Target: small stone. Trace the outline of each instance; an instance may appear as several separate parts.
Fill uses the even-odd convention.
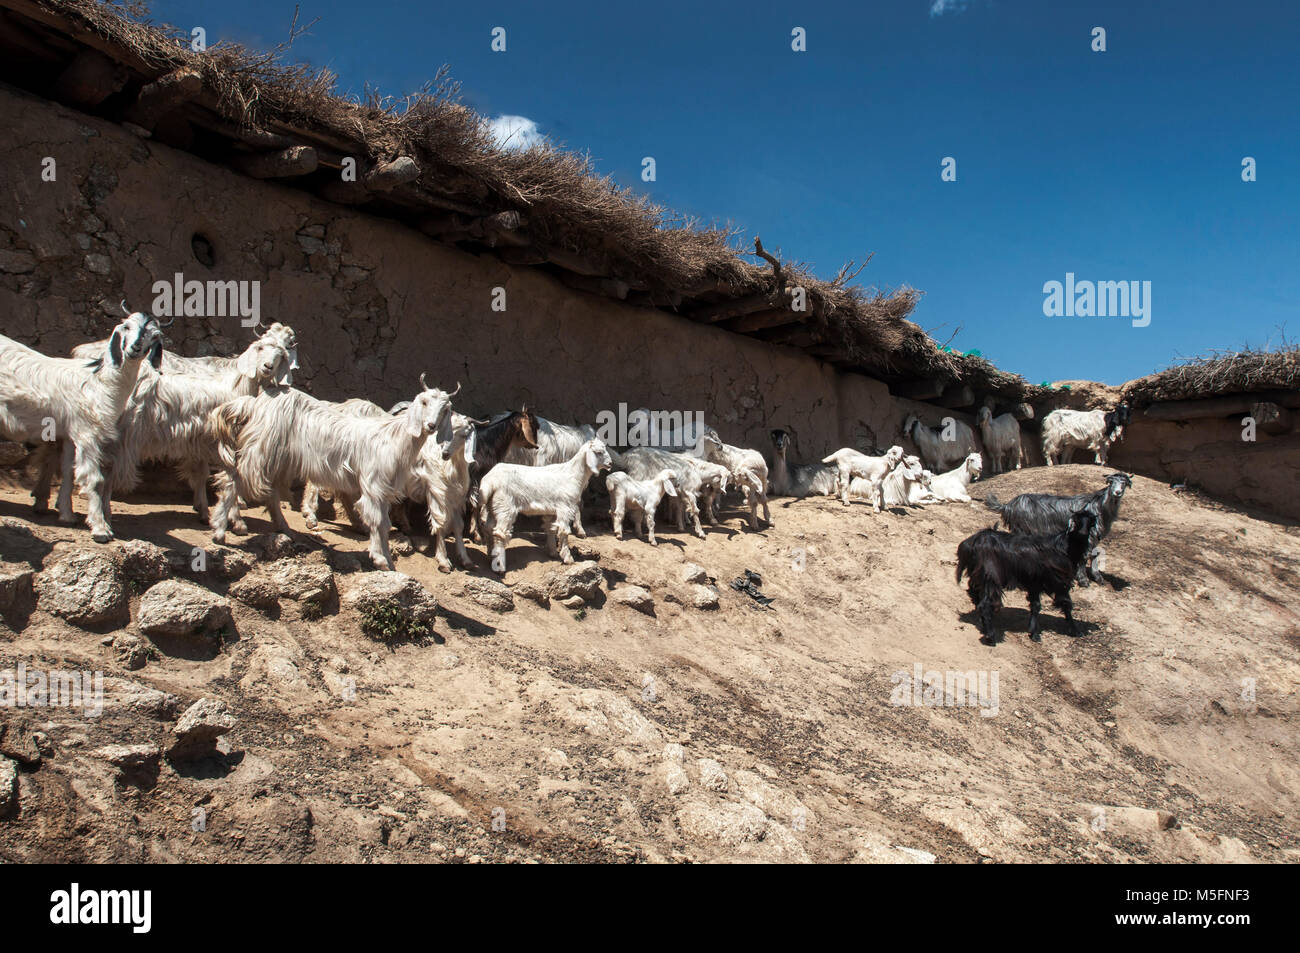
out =
[[[654,601],[650,592],[643,587],[632,585],[625,585],[617,588],[611,594],[610,599],[614,602],[647,614],[652,614],[654,606]]]
[[[267,576],[261,573],[255,573],[247,576],[231,585],[228,590],[228,594],[231,598],[258,610],[269,610],[278,607],[279,591]]]
[[[575,563],[562,569],[549,573],[546,578],[547,591],[550,598],[560,601],[572,596],[577,595],[588,601],[595,599],[599,593],[604,579],[604,572],[593,560]]]
[[[6,723],[0,723],[0,754],[26,765],[32,766],[41,764],[42,756],[34,736],[34,731],[30,722],[25,717]]]
[[[333,572],[321,553],[314,553],[307,557],[276,560],[265,567],[264,572],[280,596],[304,603],[325,604],[335,596],[337,591]]]
[[[697,768],[699,772],[701,785],[707,789],[719,792],[727,792],[729,785],[728,778],[720,763],[713,759],[702,758],[697,760]]]
[[[470,577],[463,583],[462,592],[482,606],[496,612],[502,613],[514,610],[514,598],[511,588],[497,581],[481,577]]]
[[[110,274],[112,269],[112,264],[111,260],[107,255],[99,254],[87,254],[84,258],[84,263],[87,270],[95,274],[106,275]]]
[[[19,794],[18,787],[18,768],[16,763],[6,757],[0,756],[0,817],[9,815],[17,806]]]
[[[166,550],[156,545],[143,540],[133,539],[114,543],[113,551],[124,576],[133,583],[151,585],[171,576],[172,570]]]
[[[690,603],[694,608],[702,610],[716,610],[719,606],[719,592],[717,588],[711,585],[694,585],[690,591],[689,597]]]
[[[705,569],[697,564],[691,563],[687,563],[682,567],[681,574],[681,582],[688,584],[705,584],[709,582],[709,577]]]
[[[546,590],[542,587],[530,582],[518,582],[513,588],[514,595],[533,601],[544,607],[549,607],[550,599]]]
[[[234,717],[227,713],[225,704],[219,700],[202,698],[189,707],[172,730],[177,740],[167,752],[168,760],[191,760],[217,753],[216,743],[218,738],[234,728],[237,722]]]
[[[579,609],[585,606],[585,601],[582,596],[576,594],[565,598],[557,600],[563,607],[571,609]]]
[[[125,771],[139,771],[157,767],[161,757],[161,749],[156,744],[136,744],[132,745],[114,744],[96,749],[94,755]]]

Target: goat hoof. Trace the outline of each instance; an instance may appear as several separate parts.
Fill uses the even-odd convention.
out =
[[[1030,640],[1036,643],[1041,643],[1042,639],[1040,633],[1030,633]]]
[[[102,533],[92,534],[93,541],[100,544],[106,544],[112,541],[113,537],[111,533],[106,534]]]

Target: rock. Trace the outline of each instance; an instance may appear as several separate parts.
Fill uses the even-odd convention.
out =
[[[350,584],[342,596],[342,604],[356,611],[361,619],[362,629],[369,637],[387,641],[426,637],[432,633],[438,607],[437,602],[420,583],[403,573],[391,571],[373,571],[352,575]]]
[[[923,850],[895,845],[895,849],[911,859],[913,863],[924,864],[934,864],[938,857],[934,854]]]
[[[514,595],[534,601],[543,607],[549,607],[550,599],[545,588],[530,582],[519,582],[514,586],[512,591]]]
[[[575,610],[585,607],[586,602],[582,596],[576,594],[565,598],[557,600],[563,607]]]
[[[462,592],[480,605],[493,611],[501,613],[512,611],[514,607],[514,598],[511,589],[507,586],[495,580],[481,577],[470,577],[465,581]]]
[[[662,757],[664,761],[683,764],[685,757],[685,749],[680,743],[666,743],[662,751]]]
[[[687,563],[682,567],[681,574],[681,582],[688,584],[707,584],[710,578],[704,568],[694,563]]]
[[[322,554],[316,553],[308,557],[277,560],[264,567],[266,577],[276,589],[279,595],[299,602],[323,605],[329,602],[337,593],[334,574]]]
[[[0,250],[0,272],[15,274],[27,274],[35,270],[36,264],[36,257],[30,252],[19,250]]]
[[[676,796],[689,789],[690,784],[688,775],[680,763],[670,761],[664,763],[661,768],[665,784],[670,794]]]
[[[707,789],[719,792],[727,792],[729,785],[727,777],[720,763],[713,759],[701,758],[696,761],[701,785]]]
[[[105,552],[76,550],[63,555],[39,574],[36,581],[40,608],[81,627],[96,627],[106,625],[121,625],[129,621],[129,607],[125,578],[114,560]]]
[[[766,814],[752,805],[724,801],[714,804],[698,802],[687,805],[677,813],[678,824],[684,834],[698,838],[714,840],[733,847],[743,843],[762,840],[768,829]]]
[[[6,757],[0,756],[0,817],[9,815],[17,806],[19,793],[18,788],[18,768],[16,763]]]
[[[6,617],[24,607],[30,605],[34,592],[33,587],[34,571],[26,566],[9,563],[0,563],[0,617]]]
[[[407,557],[413,555],[415,551],[414,543],[405,534],[399,533],[390,534],[389,543],[390,553],[395,557]]]
[[[151,656],[151,648],[145,641],[133,635],[123,632],[116,635],[109,644],[115,649],[119,663],[129,670],[137,670],[143,667]]]
[[[40,764],[42,755],[36,742],[33,725],[24,717],[5,723],[0,723],[0,754],[23,764],[31,766]]]
[[[643,587],[632,585],[623,585],[614,590],[610,596],[611,601],[650,615],[654,607],[654,601],[650,592]]]
[[[548,596],[552,599],[560,601],[575,595],[582,597],[586,601],[594,600],[600,592],[604,576],[603,571],[593,560],[575,563],[548,574],[546,580]]]
[[[101,254],[92,253],[84,256],[84,263],[86,270],[96,274],[107,275],[111,273],[112,267],[112,262],[109,256]]]
[[[258,554],[261,559],[268,561],[272,561],[296,555],[301,551],[310,551],[308,547],[298,545],[287,535],[275,533],[253,535],[248,541],[248,548]]]
[[[205,550],[206,571],[225,581],[242,579],[257,565],[257,559],[253,554],[231,547],[210,545]],[[186,562],[187,569],[193,562]]]
[[[141,632],[150,636],[184,636],[216,631],[230,624],[232,620],[229,604],[227,600],[194,583],[172,579],[158,583],[145,592],[140,601],[138,612],[138,624]]]
[[[278,606],[279,590],[265,574],[259,572],[247,576],[231,585],[228,590],[228,596],[246,605],[261,610],[269,610]]]
[[[127,772],[152,770],[158,766],[161,756],[161,749],[156,744],[136,744],[132,745],[114,744],[96,749],[94,755]]]
[[[156,545],[139,539],[120,541],[114,544],[113,551],[123,574],[129,581],[139,584],[151,585],[171,576],[172,572],[167,551]]]
[[[717,588],[711,585],[694,585],[689,592],[689,599],[690,605],[697,609],[704,610],[716,610],[719,606],[719,592]]]
[[[188,708],[172,730],[177,739],[167,753],[168,759],[174,761],[192,760],[216,753],[216,742],[219,737],[234,728],[237,722],[234,717],[227,713],[225,704],[219,700],[202,698]]]
[[[162,719],[173,718],[179,704],[178,697],[140,683],[118,678],[106,677],[103,683],[103,706],[105,711],[122,711]]]

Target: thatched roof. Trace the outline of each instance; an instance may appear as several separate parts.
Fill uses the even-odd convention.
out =
[[[1123,397],[1135,406],[1143,406],[1160,401],[1193,400],[1236,394],[1246,394],[1300,389],[1300,345],[1288,345],[1272,350],[1254,350],[1202,356],[1128,383],[1123,388]]]
[[[843,369],[861,370],[891,384],[949,396],[948,406],[970,406],[967,398],[1038,402],[1050,393],[977,357],[943,350],[908,317],[922,293],[908,287],[886,290],[850,285],[850,266],[831,281],[818,279],[804,267],[740,245],[736,229],[700,226],[597,174],[589,158],[546,145],[506,151],[493,141],[483,119],[458,101],[458,90],[441,71],[423,91],[397,100],[370,93],[361,102],[337,95],[333,74],[281,61],[285,46],[266,53],[223,42],[196,53],[186,33],[150,21],[142,4],[85,0],[0,0],[0,74],[5,80],[248,174],[309,190],[323,198],[403,221],[438,241],[497,256],[509,264],[545,268],[577,290],[668,311],[731,331],[798,348]],[[358,182],[344,183],[338,173],[348,156],[358,161]],[[790,308],[794,286],[805,288],[807,307],[801,313]]]

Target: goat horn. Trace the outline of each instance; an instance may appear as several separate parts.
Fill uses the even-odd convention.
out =
[[[163,323],[157,320],[157,318],[154,319],[160,328],[167,328],[174,324],[175,316],[173,316],[167,323]]]
[[[128,308],[124,298],[120,301],[120,306],[124,314],[129,316],[131,313]]]
[[[456,396],[460,392],[461,388],[461,383],[458,381],[456,388],[456,390],[448,394],[448,398]]]
[[[476,425],[485,426],[491,422],[490,419],[479,419],[470,417],[469,420]]]
[[[420,382],[423,390],[428,390],[429,388],[426,382],[426,372],[422,372],[420,376]]]

